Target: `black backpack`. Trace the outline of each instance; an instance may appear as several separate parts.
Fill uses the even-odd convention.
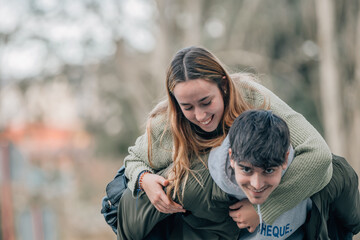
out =
[[[101,213],[104,217],[107,224],[111,227],[113,231],[117,234],[117,216],[118,206],[123,193],[127,187],[127,184],[128,180],[125,175],[125,166],[122,166],[118,171],[115,177],[106,187],[106,195],[102,200],[102,204]]]

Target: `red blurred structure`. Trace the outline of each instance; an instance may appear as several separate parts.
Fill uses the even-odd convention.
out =
[[[1,198],[0,202],[1,210],[1,225],[2,239],[7,240],[15,240],[14,218],[13,211],[11,184],[10,163],[10,155],[9,153],[10,143],[4,140],[1,140],[0,143],[1,177]]]

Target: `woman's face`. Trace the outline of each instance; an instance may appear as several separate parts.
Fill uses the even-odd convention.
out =
[[[175,87],[173,93],[185,117],[191,122],[197,125],[203,130],[207,132],[211,132],[215,130],[218,126],[222,118],[224,110],[224,103],[222,95],[218,86],[215,82],[208,81],[203,79],[197,79],[178,83]]]

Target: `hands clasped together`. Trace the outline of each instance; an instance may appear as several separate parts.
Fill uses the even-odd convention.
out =
[[[163,177],[155,174],[146,174],[143,179],[142,186],[149,199],[156,209],[161,212],[167,214],[171,214],[179,212],[187,212],[180,204],[176,203],[168,198],[163,189],[165,187],[169,184],[169,181]],[[245,228],[250,232],[254,232],[256,228],[259,224],[259,217],[253,206],[247,198],[230,206],[229,214],[236,223],[238,227],[242,229]]]

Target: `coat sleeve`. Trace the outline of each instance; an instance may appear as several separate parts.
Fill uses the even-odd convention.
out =
[[[331,205],[332,210],[334,214],[339,221],[346,230],[355,234],[360,233],[360,199],[358,185],[358,176],[354,170],[345,159],[334,155],[333,161],[334,169],[334,173],[332,178],[329,184],[326,188],[328,188],[328,195],[335,197]]]
[[[145,170],[150,172],[155,173],[160,170],[165,168],[171,164],[172,160],[172,137],[169,130],[164,133],[164,129],[166,124],[166,117],[161,115],[152,119],[151,128],[151,135],[152,151],[151,164],[149,163],[148,154],[148,136],[146,131],[142,136],[138,137],[136,141],[134,146],[129,147],[128,152],[130,153],[124,158],[125,170],[125,176],[129,179],[128,186],[132,193],[135,198],[136,196],[136,190],[135,192],[138,177],[141,172]]]
[[[253,106],[258,107],[265,102],[266,107],[273,111],[277,115],[285,120],[289,128],[291,141],[295,151],[295,157],[292,163],[288,168],[281,181],[280,185],[274,190],[266,201],[261,207],[261,213],[265,222],[272,224],[277,217],[296,206],[300,202],[309,197],[323,188],[328,184],[332,176],[332,161],[331,153],[325,141],[315,128],[300,114],[295,111],[272,92],[256,82],[248,81],[241,84],[241,89],[245,88],[252,89],[244,93],[245,99],[250,102]]]

